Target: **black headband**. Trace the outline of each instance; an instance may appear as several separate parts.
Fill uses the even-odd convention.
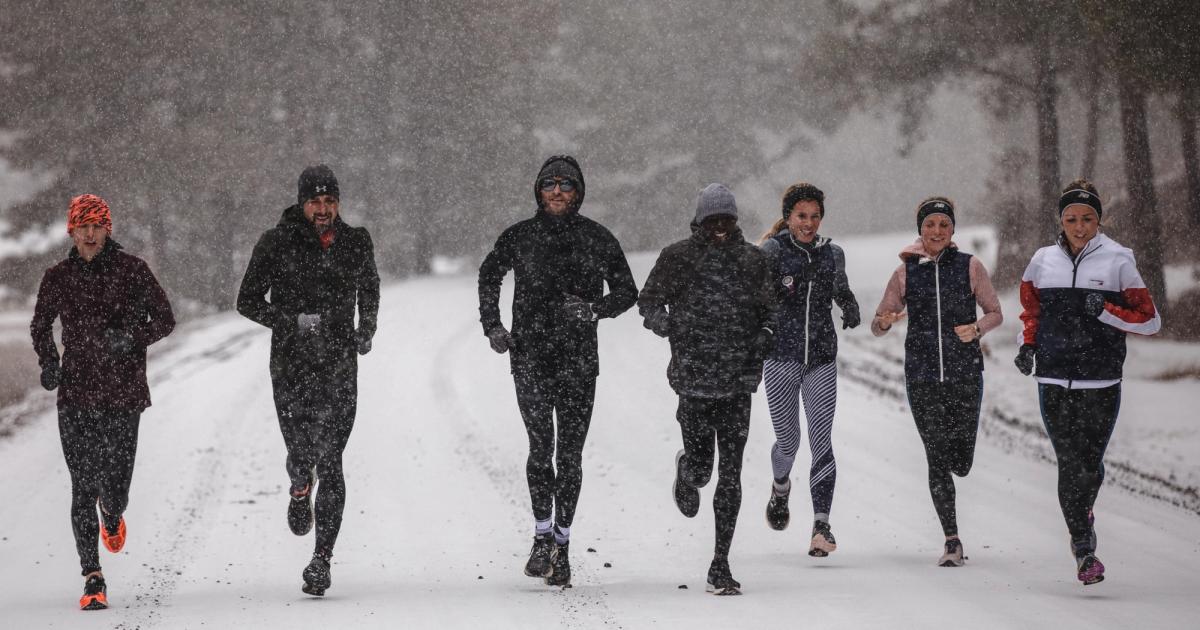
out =
[[[918,208],[917,217],[917,222],[918,234],[925,218],[933,214],[945,214],[950,218],[952,225],[956,225],[953,205],[943,200],[937,199],[933,199],[924,203]]]
[[[1073,205],[1085,205],[1095,210],[1098,218],[1102,218],[1102,207],[1101,202],[1098,196],[1086,190],[1075,188],[1064,192],[1060,198],[1058,206],[1058,211],[1060,218],[1068,206]]]

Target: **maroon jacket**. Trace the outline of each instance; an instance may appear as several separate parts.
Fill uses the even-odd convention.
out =
[[[53,335],[53,321],[60,316],[62,323],[62,343],[64,351],[58,398],[58,407],[142,411],[151,404],[146,377],[146,347],[168,335],[174,329],[175,321],[169,301],[145,262],[122,251],[120,245],[110,239],[91,262],[85,262],[73,247],[67,259],[48,269],[42,279],[30,328],[35,350],[42,368],[60,362]],[[135,348],[126,354],[114,354],[105,341],[105,329],[123,330],[132,336]]]

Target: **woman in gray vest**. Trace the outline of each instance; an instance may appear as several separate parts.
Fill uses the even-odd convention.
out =
[[[905,344],[905,379],[909,405],[926,452],[930,492],[945,536],[944,551],[937,564],[947,567],[961,567],[965,558],[957,529],[953,475],[967,476],[973,463],[983,385],[983,359],[979,339],[1002,322],[1001,308],[986,269],[976,256],[960,251],[952,240],[955,229],[954,203],[944,197],[931,197],[918,205],[917,222],[920,238],[899,252],[902,263],[894,270],[870,327],[875,337],[885,335],[898,320],[909,318]],[[977,306],[983,310],[983,317],[977,317]]]

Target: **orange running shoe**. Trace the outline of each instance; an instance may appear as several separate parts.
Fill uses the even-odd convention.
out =
[[[123,515],[120,519],[117,534],[109,534],[105,529],[102,522],[100,526],[100,537],[106,549],[113,553],[120,552],[125,543],[127,530]]]
[[[102,610],[108,607],[106,596],[106,587],[104,579],[102,575],[98,573],[94,573],[89,575],[85,583],[85,590],[80,599],[80,606],[81,610]]]

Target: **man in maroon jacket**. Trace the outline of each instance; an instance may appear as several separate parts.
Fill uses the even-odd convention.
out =
[[[74,244],[66,259],[44,272],[30,328],[41,371],[41,384],[49,391],[57,388],[60,438],[72,483],[71,518],[77,549],[86,583],[80,606],[86,610],[107,608],[106,587],[99,560],[97,534],[108,550],[117,553],[124,545],[127,529],[122,514],[126,509],[135,458],[140,414],[151,404],[146,377],[146,347],[170,334],[176,324],[167,297],[144,261],[126,253],[111,237],[112,225],[110,211],[103,199],[86,193],[71,200],[68,216],[68,231]],[[54,319],[62,318],[62,362],[53,336]]]

